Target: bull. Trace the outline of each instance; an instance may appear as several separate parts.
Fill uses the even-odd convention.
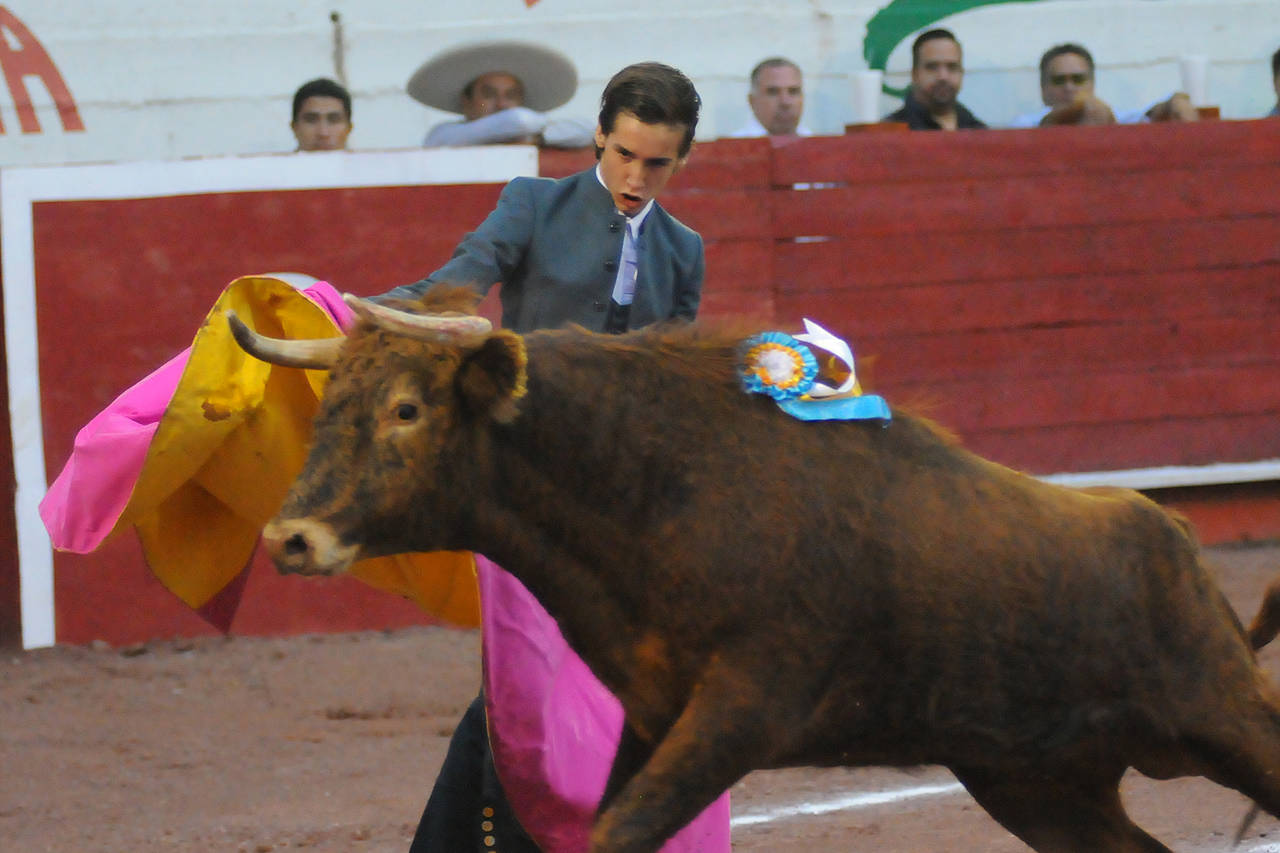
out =
[[[626,709],[624,731],[591,834],[595,853],[652,851],[751,770],[789,766],[944,765],[997,821],[1037,851],[1167,851],[1126,815],[1117,788],[1128,767],[1158,780],[1196,774],[1243,793],[1265,811],[1280,817],[1280,705],[1252,650],[1276,631],[1277,595],[1247,633],[1203,564],[1189,527],[1135,491],[1066,489],[1011,470],[968,452],[926,419],[897,412],[888,428],[859,421],[803,423],[742,388],[737,370],[741,334],[691,325],[605,336],[574,329],[517,334],[488,328],[464,291],[436,288],[409,311],[348,298],[362,322],[344,339],[315,342],[266,340],[232,320],[240,345],[266,361],[331,370],[305,468],[263,538],[282,572],[334,575],[358,559],[401,552],[452,549],[482,551],[518,577],[557,621],[567,640]]]

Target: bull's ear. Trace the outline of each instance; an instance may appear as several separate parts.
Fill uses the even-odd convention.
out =
[[[477,415],[487,415],[500,422],[510,422],[517,414],[516,401],[526,393],[527,357],[523,339],[516,333],[502,329],[488,336],[480,346],[466,355],[457,373],[457,385],[466,409]]]

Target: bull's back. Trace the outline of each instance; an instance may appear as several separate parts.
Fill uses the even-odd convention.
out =
[[[1051,485],[984,460],[954,445],[926,424],[904,416],[885,428],[869,424],[787,425],[807,449],[798,453],[810,466],[748,467],[715,501],[760,502],[762,512],[743,512],[736,526],[745,541],[720,568],[724,582],[755,597],[754,629],[769,633],[779,671],[817,674],[825,685],[793,685],[823,696],[795,749],[828,756],[840,753],[839,738],[877,762],[947,761],[959,749],[971,760],[1010,749],[1043,748],[1084,740],[1095,725],[1137,725],[1131,715],[1177,714],[1179,705],[1195,705],[1199,671],[1226,668],[1231,679],[1248,678],[1252,662],[1233,614],[1201,563],[1189,533],[1151,501],[1129,490],[1077,490]],[[913,744],[919,755],[903,755],[903,744]]]

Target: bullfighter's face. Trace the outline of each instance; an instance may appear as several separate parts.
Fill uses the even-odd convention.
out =
[[[599,125],[595,132],[595,143],[602,151],[600,158],[601,175],[618,211],[629,217],[634,215],[659,194],[673,175],[682,167],[684,162],[679,153],[686,131],[684,124],[647,124],[631,113],[622,112],[616,116],[612,130],[606,135]]]

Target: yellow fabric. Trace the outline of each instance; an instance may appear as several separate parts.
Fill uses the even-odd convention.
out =
[[[312,423],[328,373],[270,366],[244,353],[233,339],[224,314],[231,308],[252,328],[265,335],[287,338],[329,338],[342,334],[325,310],[281,280],[265,277],[243,277],[231,283],[215,303],[195,337],[187,365],[160,422],[132,495],[115,528],[136,527],[148,564],[162,583],[192,608],[202,606],[236,576],[253,553],[262,526],[277,511],[304,462]],[[469,552],[440,552],[368,560],[354,565],[349,573],[377,588],[409,598],[439,619],[464,627],[479,625],[479,605],[473,557]]]

